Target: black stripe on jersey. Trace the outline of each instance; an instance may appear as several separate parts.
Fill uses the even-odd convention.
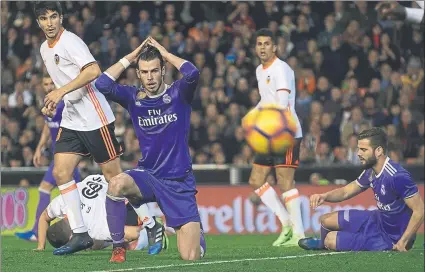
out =
[[[82,67],[80,71],[82,71],[87,68],[87,67],[97,63],[97,61],[93,61],[93,62],[88,63]]]
[[[279,89],[275,92],[284,91],[288,91],[286,92],[291,93],[291,90],[284,88],[286,89]]]

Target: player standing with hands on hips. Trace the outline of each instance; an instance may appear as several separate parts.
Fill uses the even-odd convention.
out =
[[[199,214],[196,199],[196,184],[192,169],[192,164],[187,140],[190,128],[191,105],[199,79],[199,71],[193,64],[170,53],[156,41],[152,37],[148,37],[143,43],[140,55],[136,52],[131,53],[109,68],[95,81],[96,88],[110,100],[117,102],[129,112],[140,147],[142,155],[137,168],[125,172],[113,178],[110,182],[107,200],[107,213],[113,213],[115,217],[109,225],[114,245],[111,262],[124,262],[126,258],[126,250],[123,244],[126,209],[123,199],[127,198],[137,212],[139,206],[148,202],[157,202],[165,216],[167,226],[175,228],[177,237],[177,245],[181,258],[185,260],[197,260],[205,254],[206,246],[201,227]],[[143,87],[140,89],[115,83],[119,77],[131,63],[137,63],[137,74]],[[161,249],[163,227],[157,223],[152,226],[147,226],[149,240],[157,244],[148,251],[153,252]],[[179,70],[183,77],[168,86],[163,80],[166,60]]]
[[[44,108],[42,110],[43,114],[52,117],[57,106],[63,98],[64,106],[60,128],[56,138],[53,175],[59,188],[63,200],[67,207],[67,215],[73,234],[71,239],[66,245],[53,251],[54,255],[62,255],[69,254],[89,248],[93,245],[93,240],[88,234],[88,230],[84,223],[81,213],[81,201],[73,175],[74,170],[83,157],[91,155],[99,165],[107,181],[122,172],[119,157],[122,153],[122,149],[114,135],[114,124],[115,118],[111,109],[104,96],[93,87],[92,81],[101,74],[101,70],[84,42],[76,35],[68,31],[62,26],[63,16],[60,2],[41,2],[34,3],[34,11],[38,25],[46,35],[46,41],[41,45],[40,52],[45,65],[49,74],[57,88],[46,95]]]

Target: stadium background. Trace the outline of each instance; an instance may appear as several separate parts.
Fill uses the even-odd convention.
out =
[[[203,222],[209,233],[277,232],[279,228],[275,217],[262,205],[257,207],[249,201],[250,189],[246,186],[253,154],[244,141],[240,120],[247,111],[259,101],[254,69],[259,63],[254,54],[251,37],[256,29],[268,26],[278,37],[278,56],[287,62],[296,72],[297,88],[297,113],[301,120],[304,133],[300,165],[296,177],[302,196],[304,223],[307,231],[318,231],[318,215],[331,210],[352,207],[369,209],[374,207],[373,195],[367,194],[340,205],[326,205],[315,211],[309,210],[307,198],[314,192],[325,191],[355,178],[360,172],[357,159],[355,134],[367,127],[378,126],[384,127],[389,136],[391,158],[406,165],[418,182],[423,196],[424,164],[424,36],[420,28],[401,22],[379,22],[374,9],[376,2],[355,1],[339,2],[160,2],[63,2],[65,27],[85,40],[103,71],[133,49],[150,34],[171,52],[193,62],[201,70],[201,78],[193,105],[189,142],[199,189],[198,197]],[[32,226],[38,198],[37,186],[45,170],[33,168],[32,157],[44,124],[40,111],[44,96],[40,81],[44,66],[38,50],[44,38],[34,19],[30,2],[9,2],[1,1],[1,144],[2,190],[0,222],[4,236]],[[138,145],[128,116],[120,106],[113,104],[116,120],[116,133],[126,150],[121,159],[125,168],[135,167],[139,156]],[[129,68],[119,80],[121,84],[139,85],[134,68]],[[80,163],[80,168],[85,175],[99,171],[90,159]],[[178,71],[167,65],[166,83],[178,77]],[[46,149],[43,161],[46,167],[52,157]],[[412,2],[401,2],[407,6]]]

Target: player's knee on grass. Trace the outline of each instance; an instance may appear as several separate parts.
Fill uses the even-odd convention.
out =
[[[338,231],[332,231],[327,234],[324,241],[324,244],[326,248],[332,250],[336,250],[337,232]]]
[[[200,246],[198,245],[197,247],[193,248],[186,249],[182,251],[180,251],[180,255],[183,260],[192,261],[199,260],[201,257]]]
[[[178,248],[180,255],[183,260],[188,260],[192,261],[197,260],[201,258],[200,239],[201,235],[200,230],[200,224],[197,222],[190,222],[177,229],[176,231],[178,244]]]

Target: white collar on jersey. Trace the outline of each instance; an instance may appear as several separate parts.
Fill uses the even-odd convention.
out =
[[[159,94],[155,95],[152,96],[147,93],[149,92],[146,92],[146,95],[150,98],[157,98],[163,95],[167,90],[167,89],[171,86],[164,83],[165,86],[164,91]]]
[[[387,163],[388,163],[390,158],[388,156],[385,161],[379,174],[375,176],[377,177],[375,178],[379,178],[383,172]]]

